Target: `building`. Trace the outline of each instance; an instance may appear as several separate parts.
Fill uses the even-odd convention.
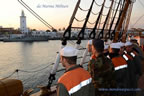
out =
[[[26,17],[23,10],[22,11],[20,18],[20,31],[24,34],[28,34],[28,29],[26,23]]]

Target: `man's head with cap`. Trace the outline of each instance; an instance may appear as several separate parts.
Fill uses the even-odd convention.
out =
[[[96,55],[97,56],[103,53],[104,49],[104,41],[99,39],[93,39],[92,44],[92,53]]]
[[[124,53],[125,47],[125,43],[121,42],[118,42],[119,46],[120,46],[120,50],[119,54],[122,55]]]
[[[139,45],[138,40],[134,38],[131,38],[130,41],[131,43]]]
[[[109,45],[107,44],[105,44],[104,47],[104,51],[103,52],[106,57],[109,53],[109,49],[108,51],[109,48]]]
[[[118,43],[122,49],[122,47],[125,47],[125,43],[121,42],[118,42]]]
[[[68,46],[64,47],[64,48],[60,50],[61,62],[65,68],[66,67],[68,66],[66,65],[72,65],[76,64],[77,58],[77,56],[78,50],[72,47]]]
[[[129,41],[128,40],[125,44],[125,46],[132,46],[132,43]]]
[[[109,53],[119,53],[121,47],[120,46],[118,43],[112,43],[110,46]]]
[[[107,51],[108,51],[109,47],[108,43],[107,45],[106,43],[104,46],[104,52]]]
[[[127,52],[131,52],[133,47],[131,42],[129,41],[128,40],[125,44],[125,48]]]
[[[109,47],[109,45],[107,44],[104,45],[104,50],[107,50]]]

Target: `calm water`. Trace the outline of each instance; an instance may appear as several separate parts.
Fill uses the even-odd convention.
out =
[[[19,79],[23,81],[24,87],[26,89],[30,88],[34,88],[35,90],[39,90],[35,87],[38,85],[46,85],[47,83],[48,77],[50,72],[52,68],[52,65],[50,64],[54,63],[56,55],[59,50],[61,46],[61,41],[49,41],[47,42],[35,42],[31,43],[19,42],[9,42],[11,43],[5,42],[7,43],[0,42],[0,78],[3,78],[8,76],[13,73],[16,69],[22,70],[24,71],[19,71],[19,72],[12,75],[11,78],[15,78]],[[87,41],[83,41],[81,45],[84,47],[85,47]],[[62,71],[61,73],[57,73],[57,78],[63,73]],[[73,44],[69,43],[67,45],[74,46]],[[59,69],[63,68],[60,64]],[[79,54],[81,54],[84,52],[80,51]],[[53,82],[56,83],[56,82],[57,81]]]

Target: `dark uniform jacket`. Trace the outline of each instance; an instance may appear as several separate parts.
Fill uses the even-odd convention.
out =
[[[84,70],[84,69],[77,65],[73,67],[68,70],[59,78],[58,83],[57,96],[95,96],[94,87],[92,83],[92,79],[88,71]]]
[[[125,53],[125,54],[122,55],[122,56],[126,61],[128,65],[128,71],[129,77],[130,81],[129,79],[129,84],[128,88],[136,88],[137,87],[136,78],[136,73],[135,66],[133,60],[133,58],[129,55]]]
[[[133,59],[134,64],[135,66],[136,74],[139,76],[143,75],[142,74],[142,67],[141,60],[138,54],[134,51],[131,51],[133,52],[128,53]]]
[[[117,88],[128,88],[129,82],[129,81],[128,66],[126,61],[125,60],[122,56],[116,56],[118,57],[113,57],[112,60],[113,63],[115,68],[114,67],[115,71],[115,76],[116,80]]]

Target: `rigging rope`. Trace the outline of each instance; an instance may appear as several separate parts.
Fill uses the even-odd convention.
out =
[[[92,25],[96,23],[96,21],[92,23],[89,21],[87,22]]]
[[[109,9],[111,7],[103,6],[107,9]]]
[[[74,19],[79,22],[82,22],[86,20],[86,18],[85,18],[81,20],[80,20],[75,17]]]
[[[3,80],[11,77],[17,72],[19,71],[16,70],[13,72],[8,76],[2,79]]]
[[[144,16],[144,14],[140,16],[132,26],[131,28],[135,28],[134,27]],[[144,8],[144,4],[139,0],[138,0],[142,7]]]
[[[82,9],[79,5],[79,9],[83,11],[89,11],[89,9],[85,10],[86,9]]]
[[[101,12],[95,13],[92,11],[90,12],[94,15],[97,15]]]
[[[98,4],[96,1],[96,0],[95,1],[95,4],[100,7],[101,6],[103,6],[103,2],[102,4]],[[109,9],[110,7],[104,5],[105,8]]]
[[[115,18],[117,14],[118,10],[117,12],[118,8],[119,10],[120,4],[122,1],[123,0],[119,0],[119,3],[118,4],[115,12],[112,20],[110,24],[108,33],[107,34],[108,38],[110,38],[112,40],[114,36],[114,32],[113,31],[111,35],[111,30],[114,24]],[[119,19],[121,12],[122,11],[120,11],[118,19]],[[117,21],[118,21],[118,20],[117,19]]]
[[[45,25],[49,28],[53,30],[54,29],[56,29],[49,24],[41,17],[33,10],[23,1],[22,0],[18,0],[19,3],[23,6],[34,16],[39,20]]]
[[[42,71],[50,66],[54,64],[54,63],[51,64],[43,68],[36,70],[32,71],[28,70],[24,70],[18,69],[17,70],[21,72],[32,73],[33,73],[37,72]]]
[[[94,39],[96,35],[96,31],[98,27],[98,24],[100,27],[100,24],[99,24],[101,21],[101,19],[104,7],[105,3],[106,0],[104,0],[99,14],[96,21],[95,25],[93,29],[89,35],[89,38]]]
[[[90,16],[93,6],[95,0],[92,0],[91,5],[87,14],[86,19],[81,30],[80,31],[78,35],[77,45],[80,45],[82,39],[84,39],[84,34],[86,26]]]
[[[100,25],[104,24],[104,22],[99,22]]]
[[[65,46],[67,45],[67,40],[69,40],[71,36],[71,29],[73,22],[75,18],[75,16],[77,12],[77,11],[79,8],[79,7],[81,0],[78,0],[75,8],[72,15],[70,20],[69,25],[65,31],[63,35],[63,37],[61,49]],[[60,59],[60,54],[58,53],[56,57],[55,63],[48,78],[48,81],[47,88],[50,89],[51,85],[53,82],[53,80],[55,80],[56,71],[57,71],[59,65]]]
[[[114,0],[112,0],[109,11],[108,12],[104,22],[103,27],[101,31],[98,36],[98,38],[102,39],[104,34],[104,32],[106,25],[109,25],[107,23],[109,22],[111,13],[112,10],[111,10],[113,6],[114,2]],[[106,39],[106,38],[105,37],[105,39]]]
[[[100,14],[103,16],[107,16],[107,14]]]
[[[129,0],[124,0],[123,3],[124,1],[123,6],[121,6],[122,11],[123,10],[120,15],[120,17],[117,22],[117,23],[113,32],[114,34],[114,41],[117,41],[118,40],[118,36],[120,31],[122,27],[122,25],[126,16],[126,14],[128,11],[128,9],[130,5],[131,1]]]
[[[125,42],[127,34],[126,36],[126,32],[127,32],[130,20],[132,10],[133,6],[133,3],[131,3],[128,10],[127,15],[125,18],[124,24],[122,25],[125,25],[121,27],[123,27],[121,31],[121,34],[119,34],[119,41],[121,38],[123,42]]]
[[[115,0],[114,3],[118,4],[120,3],[116,1],[118,0]],[[120,5],[122,5],[121,2]]]
[[[103,5],[103,2],[102,4],[98,4],[96,1],[96,0],[94,2],[98,7],[99,5],[99,7]]]
[[[75,42],[70,40],[71,41],[67,41],[73,45],[75,45]],[[78,46],[82,48],[78,49],[79,50],[86,49],[82,46],[80,45]]]
[[[120,3],[115,0],[114,3],[119,4],[117,3]]]
[[[35,74],[31,76],[26,79],[22,80],[22,81],[24,85],[28,83],[28,81],[29,83],[31,79],[35,77],[36,77],[37,74]]]

